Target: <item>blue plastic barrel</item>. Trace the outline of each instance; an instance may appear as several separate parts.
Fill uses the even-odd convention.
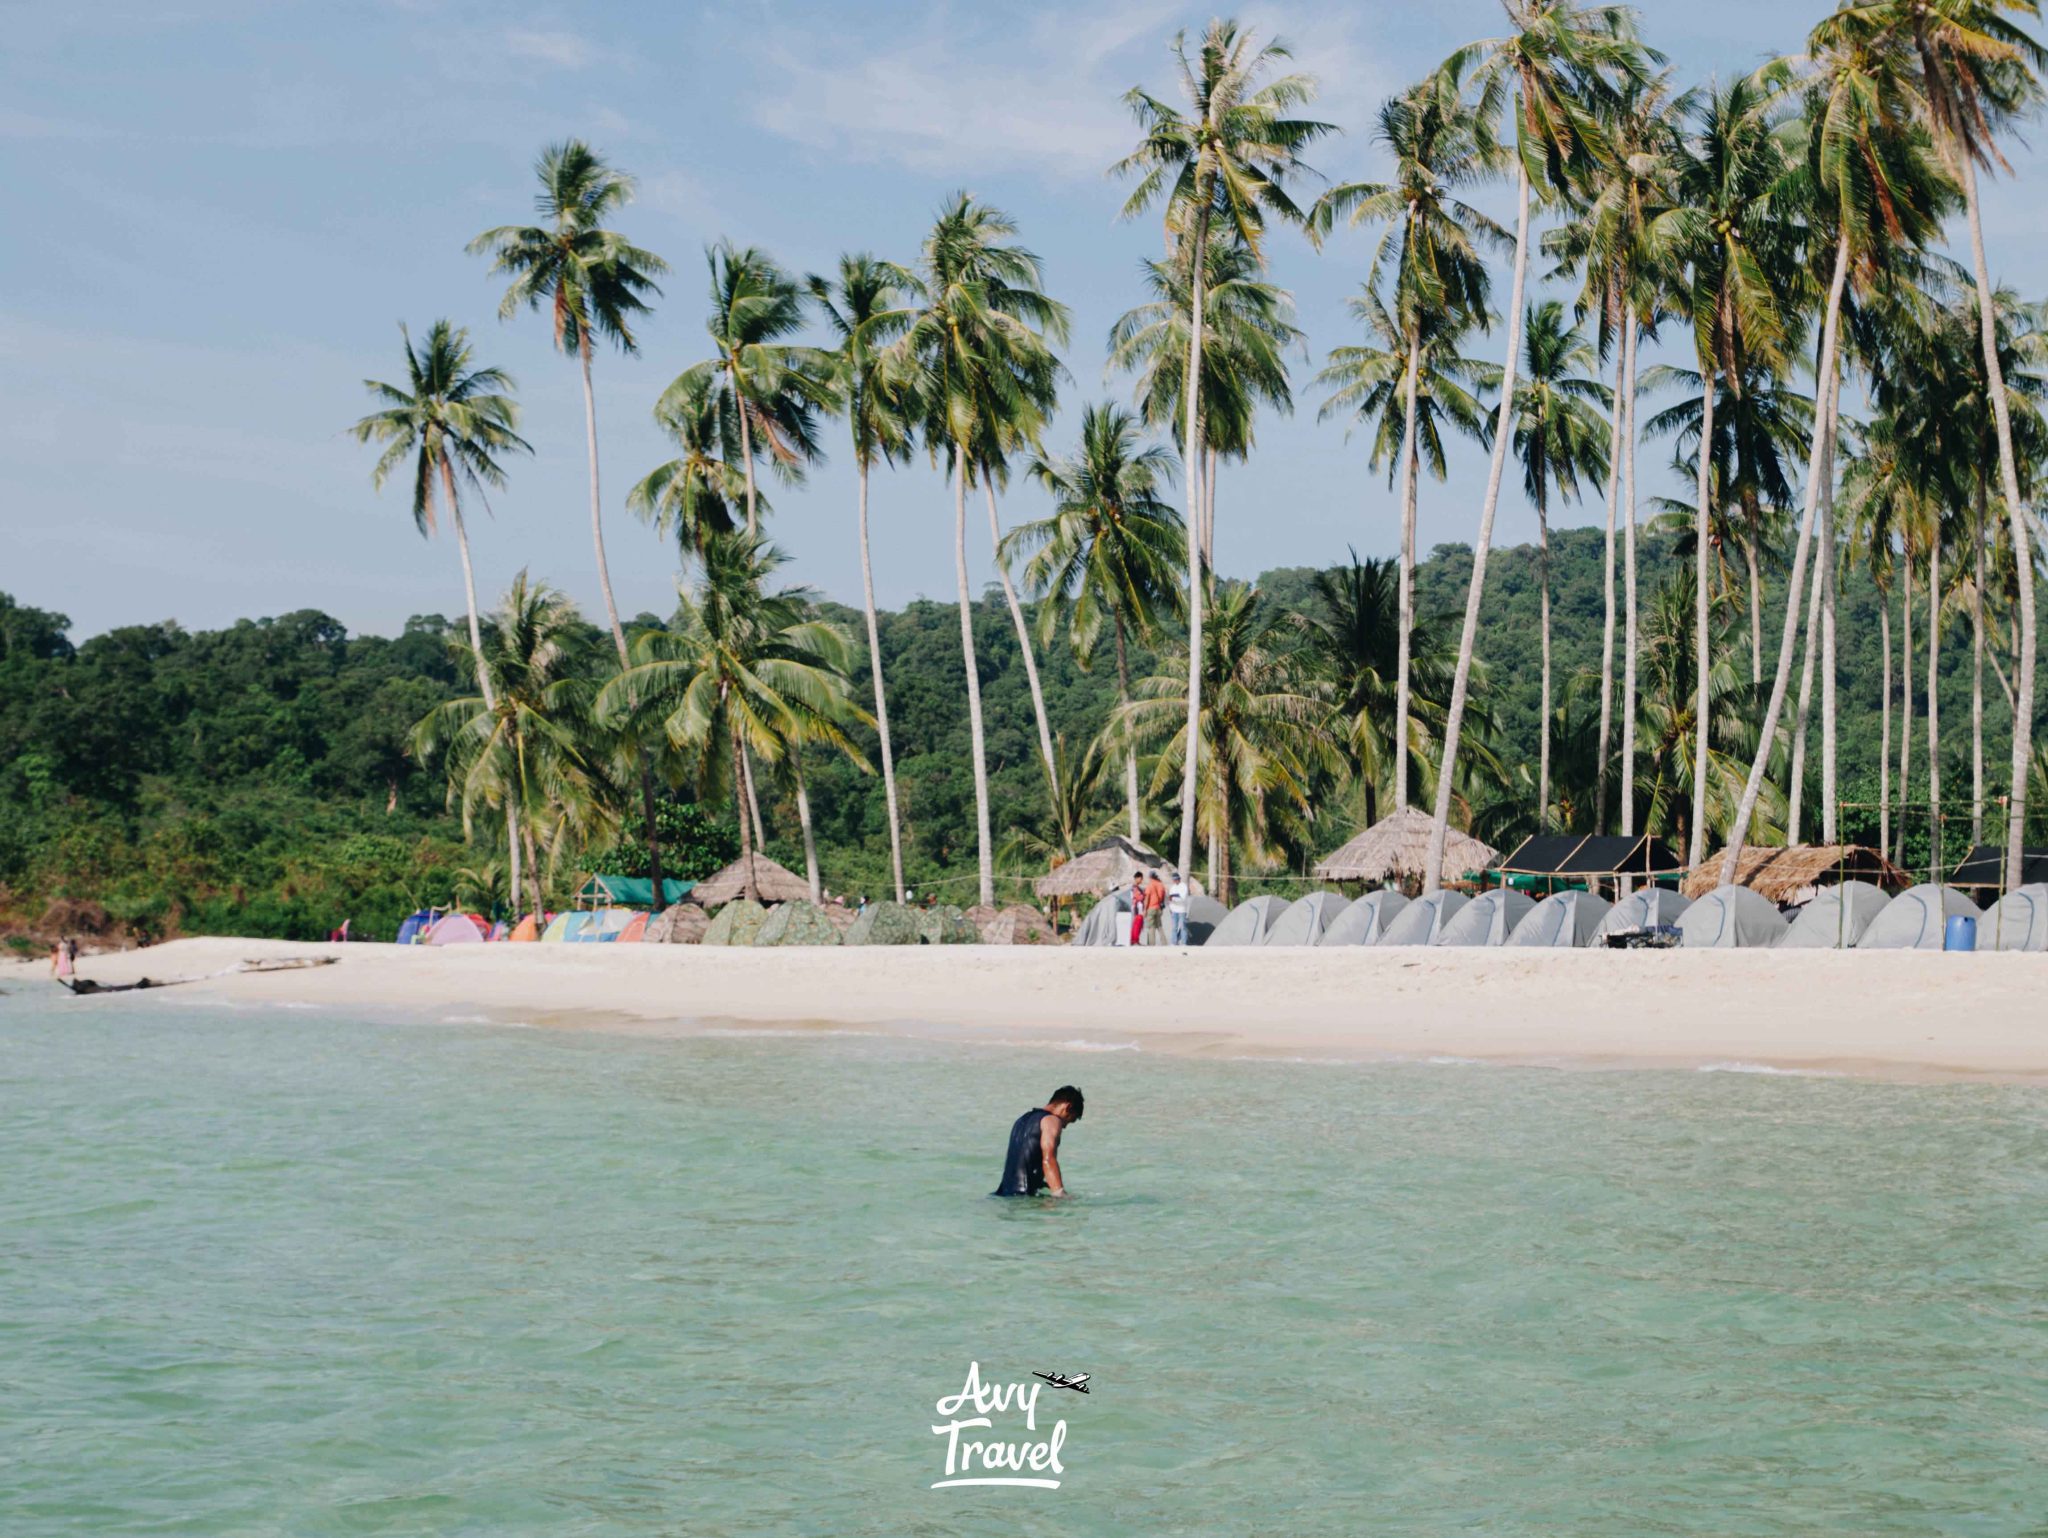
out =
[[[1977,918],[1967,915],[1952,915],[1947,920],[1943,950],[1950,951],[1972,952],[1976,947]]]

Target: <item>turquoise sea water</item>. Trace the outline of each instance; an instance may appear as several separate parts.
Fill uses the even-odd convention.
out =
[[[119,1001],[0,1000],[0,1534],[986,1534],[2025,1534],[2048,1516],[2048,1095],[2037,1090],[1749,1076],[1223,1062],[801,1033],[666,1040]],[[1034,1434],[1010,1411],[984,1436],[1030,1442],[1064,1419],[1062,1488],[928,1488],[945,1473],[936,1401],[961,1391],[969,1362],[1003,1383],[1038,1369],[1093,1373],[1092,1394],[1043,1391]],[[1065,1150],[1075,1201],[990,1201],[1008,1121],[1069,1078],[1091,1102]]]

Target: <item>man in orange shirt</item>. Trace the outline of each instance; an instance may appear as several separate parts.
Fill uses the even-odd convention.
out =
[[[1162,919],[1167,893],[1158,871],[1149,871],[1143,890],[1143,898],[1145,917],[1145,943],[1157,946],[1164,943]]]

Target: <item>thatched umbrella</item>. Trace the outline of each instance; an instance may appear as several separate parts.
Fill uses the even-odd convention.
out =
[[[770,857],[757,852],[753,857],[756,897],[765,904],[809,899],[809,889],[806,881]],[[744,859],[734,862],[698,884],[690,895],[692,901],[707,909],[743,896],[746,885],[746,866]]]
[[[1848,879],[1863,880],[1895,892],[1912,885],[1912,877],[1869,846],[1835,844],[1743,848],[1733,885],[1747,887],[1780,904],[1806,901],[1822,886]],[[1717,851],[1686,877],[1681,889],[1688,898],[1700,899],[1722,884],[1720,875],[1725,851]]]
[[[1114,834],[1034,881],[1034,890],[1040,898],[1097,897],[1114,888],[1127,886],[1135,872],[1156,870],[1170,883],[1175,873],[1171,862],[1142,844]]]
[[[1362,882],[1376,885],[1402,878],[1423,878],[1432,826],[1432,816],[1413,807],[1392,813],[1370,826],[1314,867],[1313,874],[1319,879]],[[1456,830],[1448,830],[1442,865],[1446,872],[1486,869],[1499,859],[1498,850]]]

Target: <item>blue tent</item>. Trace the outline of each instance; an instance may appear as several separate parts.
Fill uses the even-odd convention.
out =
[[[439,915],[438,910],[424,909],[413,913],[402,922],[397,934],[396,943],[402,945],[420,943],[425,931],[430,928]]]

